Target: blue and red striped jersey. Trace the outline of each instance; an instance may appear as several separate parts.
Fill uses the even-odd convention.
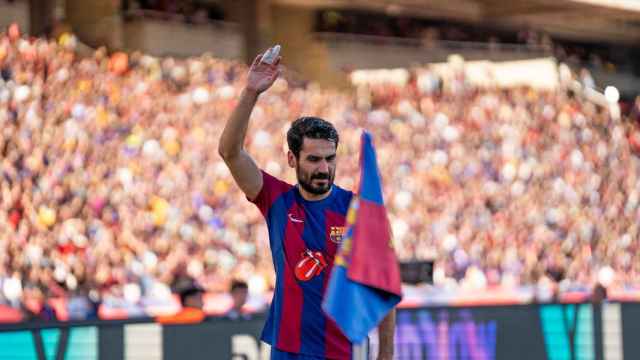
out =
[[[265,217],[268,227],[271,251],[276,274],[276,286],[273,299],[262,335],[262,340],[283,351],[332,359],[351,359],[351,344],[334,322],[324,314],[321,306],[328,283],[335,256],[345,230],[346,216],[353,193],[334,185],[328,198],[317,201],[307,201],[301,195],[298,188],[276,178],[263,171],[263,186],[259,194],[253,201]]]

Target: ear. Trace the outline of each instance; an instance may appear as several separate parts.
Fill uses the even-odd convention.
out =
[[[288,164],[291,168],[296,168],[297,160],[295,156],[291,150],[289,150],[287,154]]]

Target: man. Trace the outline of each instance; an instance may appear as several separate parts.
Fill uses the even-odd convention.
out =
[[[279,66],[280,57],[270,64],[262,61],[259,54],[250,68],[246,86],[233,113],[227,122],[219,143],[219,152],[230,170],[237,184],[251,202],[257,205],[264,216],[268,225],[271,251],[277,278],[273,300],[261,339],[272,346],[272,359],[350,359],[352,346],[333,321],[320,308],[344,228],[346,215],[353,193],[333,184],[336,166],[336,151],[340,137],[331,123],[315,117],[305,117],[295,120],[287,134],[288,150],[287,158],[289,166],[295,169],[298,183],[294,187],[260,170],[254,161],[243,147],[251,113],[260,94],[269,89],[280,74]],[[380,343],[380,353],[378,359],[391,359],[393,354],[393,336],[396,312],[392,311],[379,325]]]
[[[250,315],[242,311],[242,309],[245,304],[247,300],[248,294],[248,286],[246,282],[237,280],[232,282],[230,292],[231,297],[233,302],[232,306],[225,315],[228,318],[233,320],[244,319],[249,319]]]
[[[22,308],[24,317],[24,321],[34,321],[45,322],[56,321],[58,320],[56,311],[49,303],[45,295],[45,291],[39,286],[34,286],[24,297],[31,301],[23,301]]]
[[[203,297],[204,289],[198,284],[194,280],[186,281],[178,286],[177,289],[182,307],[177,314],[160,316],[155,320],[159,323],[164,324],[193,324],[202,322],[205,319],[206,315],[203,310]]]

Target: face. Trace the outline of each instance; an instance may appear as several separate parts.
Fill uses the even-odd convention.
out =
[[[201,309],[203,308],[203,300],[202,293],[198,292],[194,294],[185,298],[185,302],[184,307],[189,307]]]
[[[241,308],[246,302],[248,294],[248,289],[242,288],[237,288],[232,291],[231,294],[233,300],[234,308]]]
[[[298,182],[303,189],[308,192],[315,195],[322,195],[328,192],[331,188],[334,181],[336,165],[336,144],[330,140],[304,138],[302,147],[298,159],[290,150],[288,155],[289,165],[293,168],[295,168]]]

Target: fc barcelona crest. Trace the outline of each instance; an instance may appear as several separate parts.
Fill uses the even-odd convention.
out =
[[[342,241],[343,237],[346,227],[342,226],[331,226],[330,229],[330,237],[331,241],[339,245]]]

